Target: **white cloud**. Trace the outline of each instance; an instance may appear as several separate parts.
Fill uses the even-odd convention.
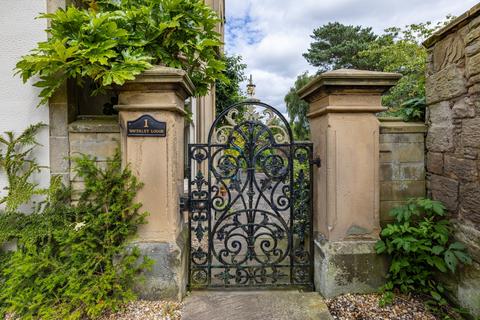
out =
[[[226,49],[229,54],[241,54],[248,67],[247,74],[252,74],[257,87],[257,97],[285,112],[283,98],[293,84],[297,75],[307,70],[314,71],[301,55],[308,49],[311,40],[310,35],[314,29],[329,22],[338,21],[347,24],[370,26],[378,33],[389,26],[403,26],[408,24],[429,21],[440,21],[448,14],[459,15],[476,4],[478,0],[463,0],[459,1],[443,0],[226,0],[227,30],[226,39]]]

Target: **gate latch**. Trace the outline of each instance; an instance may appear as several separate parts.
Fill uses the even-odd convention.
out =
[[[317,167],[321,167],[321,161],[320,157],[317,157],[313,159],[310,162],[311,165],[316,165]]]
[[[189,210],[190,208],[189,203],[189,199],[188,195],[184,194],[183,193],[180,197],[179,202],[180,209],[180,213],[182,213]]]

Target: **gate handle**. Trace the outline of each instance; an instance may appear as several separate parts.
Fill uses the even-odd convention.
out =
[[[180,196],[179,202],[180,212],[181,214],[186,211],[189,211],[190,209],[189,197],[185,194],[181,195]]]
[[[320,157],[316,157],[316,158],[311,160],[310,163],[312,165],[316,165],[318,168],[321,167],[321,161]]]

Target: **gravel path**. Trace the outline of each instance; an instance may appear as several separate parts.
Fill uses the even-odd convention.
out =
[[[176,302],[156,301],[145,301],[139,300],[127,304],[124,310],[119,312],[105,315],[99,320],[181,320],[180,308],[181,310],[181,304]]]
[[[350,320],[437,320],[434,316],[425,310],[424,304],[419,300],[414,298],[401,295],[397,295],[393,303],[384,307],[379,306],[380,295],[375,294],[359,295],[347,294],[333,299],[327,299],[326,302],[333,319]]]

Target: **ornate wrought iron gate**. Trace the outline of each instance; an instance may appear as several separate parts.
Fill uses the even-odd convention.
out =
[[[311,288],[312,284],[312,192],[311,166],[312,162],[312,144],[308,142],[292,142],[292,130],[285,118],[274,107],[251,100],[231,107],[218,116],[211,128],[207,144],[190,144],[188,153],[189,165],[188,169],[189,187],[188,196],[190,252],[189,283],[191,288],[227,287],[297,286]]]

